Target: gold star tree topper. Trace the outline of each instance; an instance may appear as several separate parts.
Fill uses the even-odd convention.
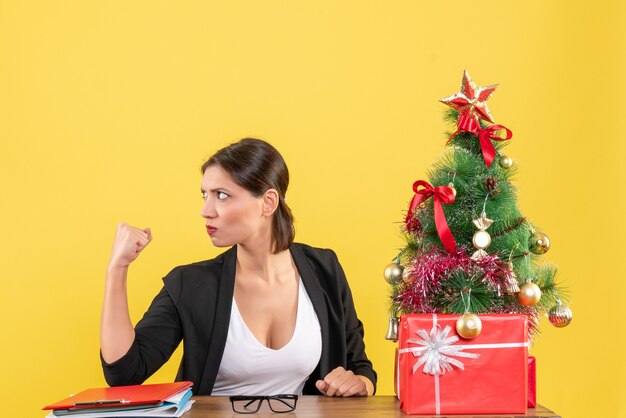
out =
[[[494,121],[488,109],[486,101],[499,85],[490,85],[477,88],[475,84],[472,80],[468,72],[464,70],[461,89],[458,93],[445,98],[440,99],[441,102],[453,108],[459,112],[459,117],[464,116],[470,118],[476,117],[494,123]]]

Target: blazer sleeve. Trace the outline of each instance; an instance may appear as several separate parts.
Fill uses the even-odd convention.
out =
[[[373,368],[372,364],[365,353],[364,332],[364,327],[357,315],[351,291],[349,286],[343,269],[334,251],[330,250],[333,256],[334,269],[338,284],[343,307],[346,340],[347,364],[347,369],[358,375],[364,376],[370,379],[374,386],[374,391],[376,391],[377,379],[377,374]]]
[[[176,290],[175,286],[168,286],[168,276],[163,280],[167,283],[156,296],[145,314],[135,327],[135,339],[128,351],[124,356],[112,363],[106,363],[100,354],[105,379],[110,386],[133,385],[142,383],[161,367],[172,355],[182,339],[182,326],[179,314],[171,294],[172,290]]]

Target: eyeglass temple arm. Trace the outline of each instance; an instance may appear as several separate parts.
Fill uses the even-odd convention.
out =
[[[263,398],[260,399],[256,398],[258,399],[253,399],[248,402],[248,403],[244,405],[244,408],[248,408],[249,405],[255,402],[260,400],[262,403],[263,399]]]

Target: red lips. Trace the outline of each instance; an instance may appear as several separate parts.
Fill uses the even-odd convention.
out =
[[[206,225],[207,232],[209,235],[213,235],[217,230],[218,229],[214,227],[209,225]]]

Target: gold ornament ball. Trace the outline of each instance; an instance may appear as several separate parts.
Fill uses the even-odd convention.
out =
[[[476,231],[473,236],[472,241],[473,244],[475,248],[480,249],[484,249],[488,247],[490,245],[491,241],[491,237],[489,233],[485,231]]]
[[[482,328],[482,323],[480,319],[477,315],[473,314],[464,314],[457,320],[456,325],[456,330],[458,334],[462,337],[466,339],[472,339],[480,335]]]
[[[548,318],[551,324],[556,327],[559,328],[565,327],[570,324],[573,315],[571,309],[568,307],[558,304],[550,309],[548,314]]]
[[[387,282],[391,284],[395,283],[402,278],[403,272],[403,267],[397,263],[393,262],[386,266],[384,273],[384,277]]]
[[[453,181],[452,183],[451,181],[448,185],[448,187],[452,189],[452,192],[455,197],[456,197],[457,193],[456,189],[455,189]]]
[[[530,239],[530,250],[535,254],[539,255],[544,254],[549,250],[550,246],[550,241],[547,235],[541,232],[534,232]]]
[[[502,168],[506,169],[510,168],[513,164],[513,159],[505,155],[501,155],[499,159],[499,164]]]
[[[527,282],[522,285],[518,294],[518,299],[521,304],[525,306],[532,306],[536,305],[539,301],[541,297],[541,289],[535,284],[531,282]]]

